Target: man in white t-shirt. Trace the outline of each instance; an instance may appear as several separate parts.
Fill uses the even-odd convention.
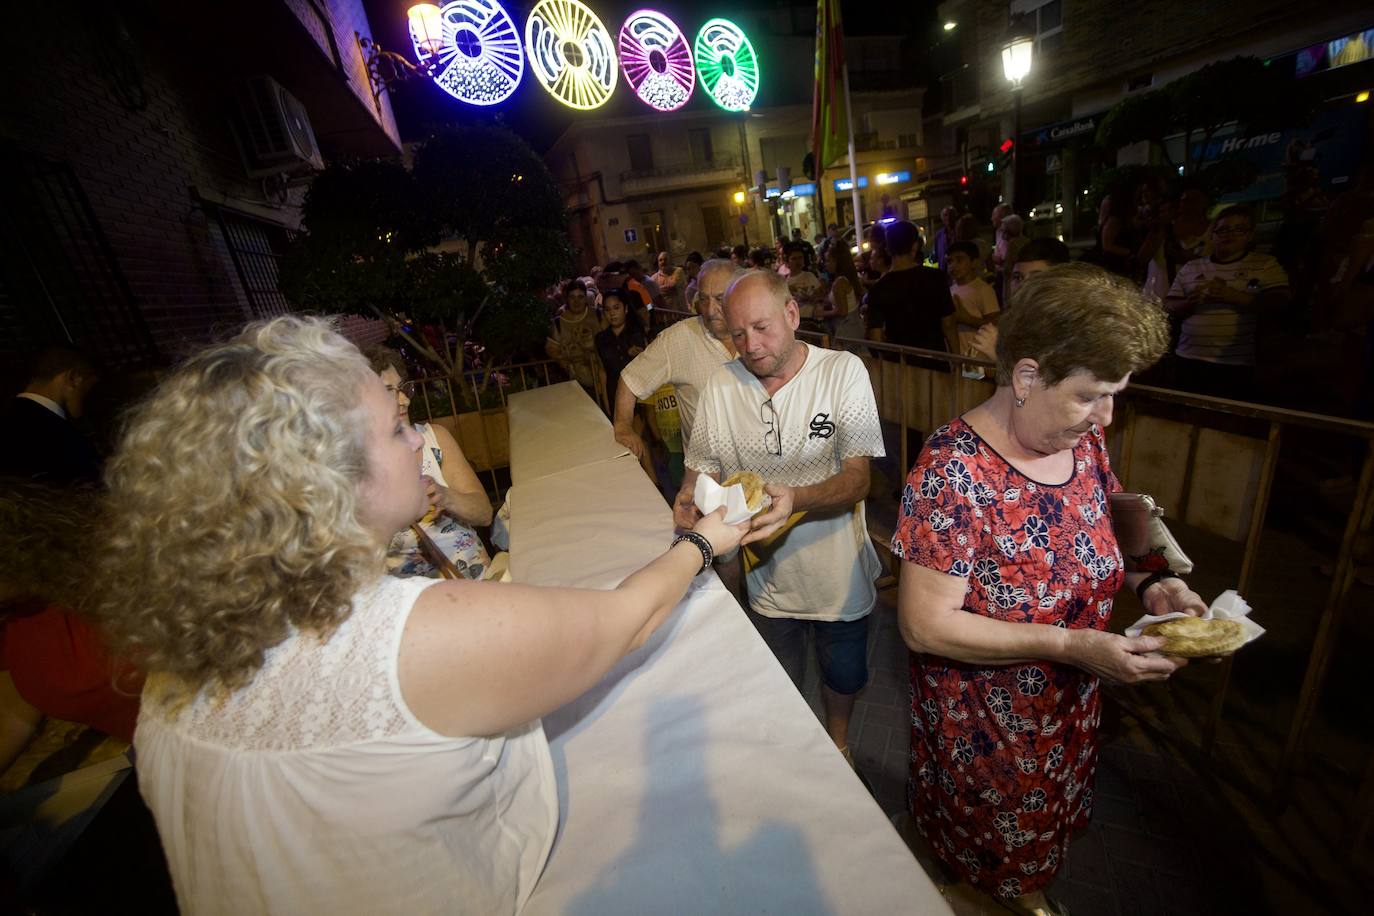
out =
[[[1260,314],[1282,308],[1291,300],[1287,275],[1274,257],[1247,251],[1254,229],[1254,212],[1245,205],[1233,205],[1219,212],[1211,228],[1212,250],[1210,257],[1191,260],[1180,267],[1163,305],[1169,313],[1183,318],[1174,366],[1177,386],[1189,391],[1244,401],[1255,401],[1254,375]]]
[[[760,474],[773,503],[753,521],[745,563],[749,617],[799,688],[805,667],[806,629],[814,630],[822,680],[827,732],[849,761],[848,726],[856,695],[867,683],[866,655],[868,616],[877,598],[874,583],[881,569],[866,528],[864,501],[869,489],[869,458],[884,456],[878,413],[867,370],[855,354],[812,347],[794,338],[801,317],[784,279],[769,271],[750,271],[729,286],[725,317],[740,357],[717,370],[702,393],[686,458],[687,476],[674,504],[675,523],[687,528],[701,515],[692,503],[696,477],[700,472],[721,480],[743,469]]]
[[[947,252],[947,260],[951,283],[950,289],[955,308],[955,315],[958,325],[960,352],[965,355],[971,352],[979,328],[994,321],[1000,309],[995,289],[980,276],[980,264],[978,260],[978,248],[973,242],[960,241],[949,244]]]
[[[622,370],[615,395],[614,432],[616,440],[643,461],[647,446],[633,428],[634,407],[637,401],[647,397],[666,384],[674,385],[676,392],[684,448],[690,440],[699,394],[714,371],[735,357],[735,350],[724,321],[724,294],[731,282],[742,272],[731,262],[720,258],[705,261],[698,274],[694,307],[700,318],[680,320],[663,331]]]
[[[679,311],[685,310],[686,306],[685,292],[688,281],[683,270],[672,265],[670,252],[660,251],[657,257],[657,271],[649,277],[659,288],[662,294],[667,308]]]
[[[825,304],[826,287],[817,275],[806,269],[806,252],[800,243],[794,242],[786,247],[786,260],[787,272],[781,275],[786,277],[789,294],[797,303],[801,317],[808,319],[819,320]]]

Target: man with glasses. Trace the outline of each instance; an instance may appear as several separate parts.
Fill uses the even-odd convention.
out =
[[[674,506],[675,524],[689,528],[700,515],[693,503],[696,476],[703,473],[720,481],[743,469],[760,474],[772,501],[744,540],[748,616],[800,690],[805,669],[806,630],[814,631],[822,684],[827,732],[849,762],[848,727],[855,699],[868,680],[866,661],[868,617],[877,597],[874,582],[882,569],[867,532],[864,504],[870,485],[869,458],[884,456],[879,417],[867,370],[855,354],[816,348],[795,339],[801,316],[784,278],[770,271],[752,271],[735,281],[726,293],[725,318],[739,358],[717,370],[702,393],[686,458],[687,474]]]
[[[1255,401],[1256,343],[1260,314],[1284,307],[1291,298],[1286,273],[1273,256],[1247,251],[1254,232],[1254,213],[1248,206],[1234,205],[1220,211],[1211,228],[1212,250],[1210,257],[1192,260],[1181,266],[1163,305],[1168,312],[1183,318],[1175,363],[1177,386],[1186,390],[1243,401]]]
[[[666,385],[674,385],[684,446],[689,442],[699,395],[707,380],[720,366],[734,359],[735,351],[723,318],[723,302],[725,290],[740,271],[729,260],[711,259],[703,264],[697,276],[696,293],[692,304],[700,318],[679,321],[657,335],[648,347],[623,369],[615,394],[614,423],[615,439],[642,461],[646,460],[647,446],[633,426],[635,403]],[[681,453],[677,453],[677,467],[669,467],[675,484],[682,476]]]

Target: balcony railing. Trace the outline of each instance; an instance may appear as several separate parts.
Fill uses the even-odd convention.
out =
[[[668,163],[648,169],[638,170],[629,170],[621,173],[621,181],[650,178],[665,178],[738,168],[738,158],[731,154],[722,154],[703,160],[693,160]]]
[[[694,160],[670,162],[651,169],[625,171],[621,173],[622,191],[627,194],[658,192],[677,189],[700,187],[731,182],[739,178],[741,174],[738,159],[734,155],[722,154],[707,160]]]
[[[941,105],[942,114],[948,115],[978,103],[978,84],[976,71],[972,66],[964,65],[959,68],[940,77]]]

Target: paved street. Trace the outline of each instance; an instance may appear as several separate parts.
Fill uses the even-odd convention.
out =
[[[1204,714],[1218,669],[1197,665],[1161,691],[1108,690],[1093,822],[1073,842],[1067,862],[1048,891],[1078,916],[1128,916],[1132,914],[1331,913],[1360,912],[1360,884],[1374,874],[1367,851],[1343,849],[1348,801],[1353,795],[1352,762],[1339,763],[1339,729],[1324,740],[1312,776],[1300,782],[1284,810],[1268,800],[1266,788],[1291,711],[1292,694],[1265,688],[1269,661],[1282,658],[1285,672],[1299,671],[1308,620],[1275,614],[1277,608],[1311,606],[1313,590],[1325,584],[1316,568],[1321,559],[1297,537],[1270,531],[1263,549],[1265,571],[1256,579],[1257,608],[1265,608],[1270,632],[1236,668],[1215,764],[1195,767],[1194,756],[1157,737],[1121,704],[1171,724],[1177,738],[1190,739]],[[907,651],[896,629],[896,588],[881,591],[870,634],[871,683],[857,703],[851,741],[859,767],[872,785],[877,801],[890,816],[903,812],[910,738]],[[1200,568],[1194,579],[1207,597],[1224,588],[1226,576],[1214,570],[1234,569],[1233,544],[1189,530],[1189,547]],[[1000,914],[1006,911],[974,892],[953,892],[951,903],[959,914]],[[1123,598],[1113,628],[1122,629],[1140,613],[1133,600]],[[819,688],[814,663],[807,674],[807,696],[819,716]],[[923,854],[917,854],[938,884],[941,870]],[[884,509],[870,501],[870,514],[882,517]],[[1337,662],[1335,678],[1347,667]]]

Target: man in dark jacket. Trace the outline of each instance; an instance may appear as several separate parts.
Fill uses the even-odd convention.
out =
[[[50,348],[40,353],[34,363],[25,390],[0,408],[0,428],[4,429],[6,444],[0,451],[0,475],[28,478],[59,486],[97,482],[100,472],[98,459],[90,443],[72,422],[81,417],[85,398],[97,378],[91,363],[77,351],[67,348]]]

